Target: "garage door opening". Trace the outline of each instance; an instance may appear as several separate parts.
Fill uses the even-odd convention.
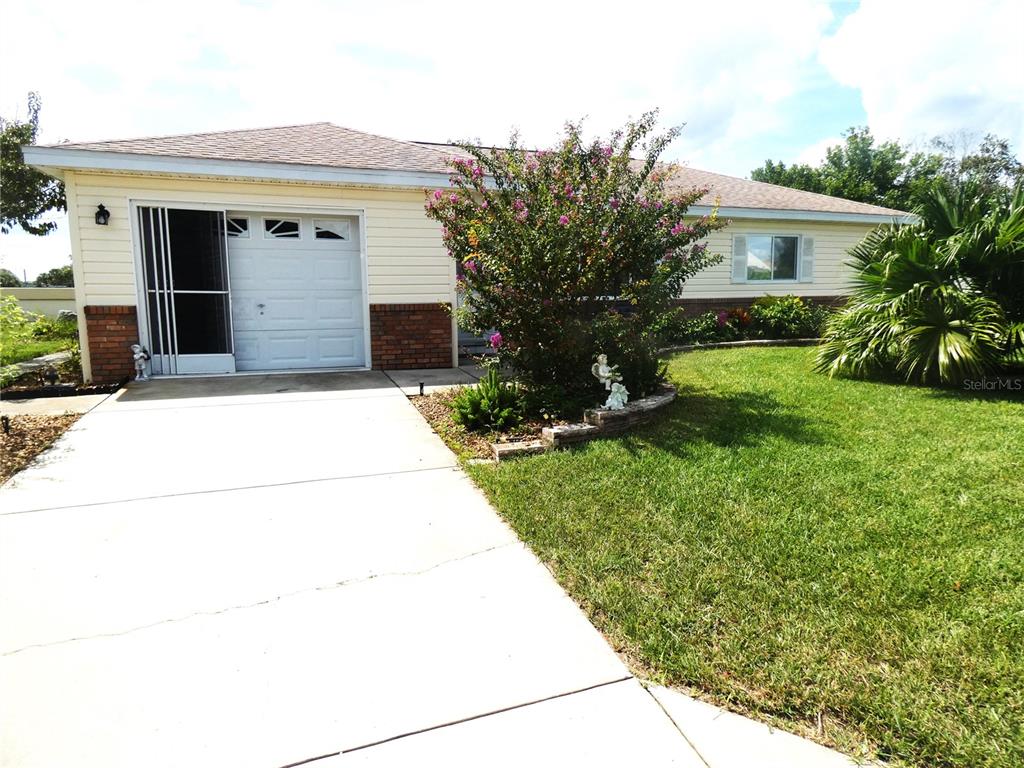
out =
[[[140,207],[138,211],[140,240],[152,371],[156,374],[221,373],[234,372],[233,347],[225,234],[225,217],[223,212],[155,207]]]

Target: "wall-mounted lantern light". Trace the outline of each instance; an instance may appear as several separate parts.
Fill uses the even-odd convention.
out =
[[[95,224],[104,226],[107,225],[110,217],[110,213],[103,204],[99,204],[95,216]]]

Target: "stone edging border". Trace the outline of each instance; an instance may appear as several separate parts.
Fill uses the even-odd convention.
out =
[[[800,339],[761,339],[726,342],[717,342],[702,344],[678,345],[665,347],[658,350],[662,354],[687,351],[722,348],[767,347],[815,346],[820,343],[821,338],[802,338]]]
[[[538,440],[504,443],[493,443],[491,447],[494,459],[499,462],[515,457],[542,453],[552,449],[583,442],[599,437],[620,434],[635,425],[648,421],[654,412],[663,408],[673,401],[677,395],[676,388],[664,385],[654,394],[630,402],[621,410],[593,409],[584,412],[584,422],[542,428],[542,438]]]
[[[663,386],[658,392],[645,398],[628,403],[624,409],[613,411],[599,408],[585,411],[584,422],[543,428],[541,439],[537,440],[490,444],[495,462],[517,457],[542,453],[552,449],[583,442],[599,437],[620,434],[635,425],[648,421],[653,412],[666,406],[676,398],[677,392],[673,386]],[[814,346],[821,342],[819,338],[753,340],[670,346],[658,350],[662,354],[721,348]]]

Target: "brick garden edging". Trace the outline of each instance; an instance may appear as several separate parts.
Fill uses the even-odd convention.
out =
[[[655,394],[630,402],[622,409],[615,411],[602,408],[587,410],[584,414],[584,422],[543,428],[541,440],[491,444],[492,452],[496,462],[514,457],[536,454],[601,437],[621,434],[634,426],[649,421],[654,413],[668,405],[676,398],[677,392],[674,387],[664,386]]]
[[[725,342],[716,342],[701,344],[677,345],[662,348],[658,350],[660,354],[708,349],[722,348],[767,347],[814,346],[820,343],[821,338],[803,338],[801,339],[760,339]]]

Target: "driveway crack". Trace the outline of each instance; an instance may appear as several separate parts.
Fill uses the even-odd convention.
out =
[[[133,633],[171,624],[185,622],[196,618],[213,617],[236,611],[256,608],[276,603],[295,597],[316,592],[329,591],[357,585],[384,578],[400,578],[420,576],[443,567],[511,546],[523,546],[520,541],[512,541],[496,545],[435,563],[423,569],[375,573],[328,584],[307,587],[253,602],[230,606],[213,610],[198,611],[177,617],[169,618],[119,631],[106,633],[100,633],[42,643],[31,644],[0,653],[0,657],[9,657],[28,650],[48,648],[76,642],[125,636]]]

